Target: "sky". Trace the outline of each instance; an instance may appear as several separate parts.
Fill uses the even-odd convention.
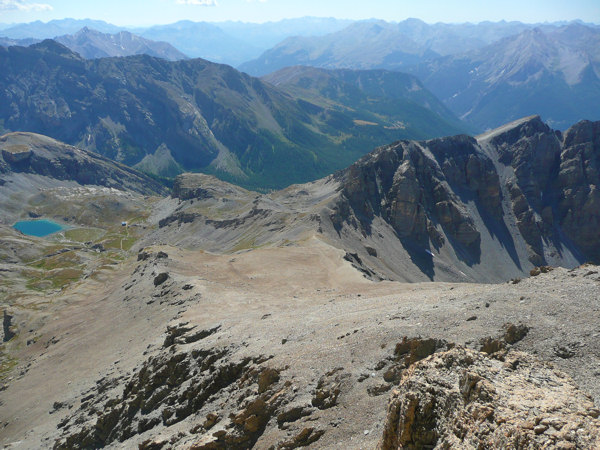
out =
[[[17,23],[68,18],[82,19],[87,18],[101,20],[121,26],[140,26],[171,23],[181,20],[220,22],[230,20],[248,22],[263,22],[307,16],[358,19],[378,18],[390,21],[399,21],[412,17],[431,23],[440,22],[453,23],[508,20],[515,20],[530,23],[579,20],[600,24],[600,0],[380,0],[101,0],[0,0],[0,23]]]

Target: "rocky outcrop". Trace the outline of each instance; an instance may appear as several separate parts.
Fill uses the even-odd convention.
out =
[[[563,234],[576,245],[585,259],[597,261],[600,256],[600,212],[600,194],[596,191],[600,181],[599,165],[600,161],[600,123],[585,121],[578,123],[565,132],[564,137],[558,132],[551,130],[537,115],[518,123],[507,131],[493,137],[489,142],[498,153],[500,162],[510,167],[515,175],[507,180],[507,186],[519,230],[528,245],[531,262],[538,267],[546,264],[547,241],[560,241]]]
[[[536,115],[520,120],[478,137],[457,136],[426,141],[402,141],[377,149],[334,177],[339,184],[339,194],[328,216],[348,253],[361,260],[360,269],[374,279],[389,276],[388,268],[403,265],[395,256],[402,248],[417,266],[432,280],[439,271],[448,273],[460,267],[460,274],[464,275],[479,264],[492,264],[500,271],[526,274],[535,267],[554,265],[574,266],[585,261],[599,261],[600,252],[600,123],[580,122],[563,134],[553,130]],[[402,245],[390,244],[389,237],[377,243],[381,228],[373,229],[374,223],[390,225]],[[353,239],[364,239],[361,248],[343,237],[353,231]],[[373,264],[374,254],[382,261],[381,265]],[[475,272],[490,272],[489,267],[482,267]]]
[[[3,322],[0,342],[8,342],[16,335],[13,329],[13,315],[9,313],[5,308],[3,311]]]
[[[556,177],[557,164],[561,148],[560,133],[552,131],[537,115],[511,126],[505,132],[495,135],[489,142],[496,152],[500,163],[512,169],[513,175],[507,178],[506,184],[517,226],[528,247],[528,256],[531,263],[537,266],[545,264],[544,249],[544,241],[554,237],[555,231],[553,227],[554,217],[551,192],[553,183]]]
[[[557,193],[557,212],[559,216],[560,224],[565,233],[582,251],[588,259],[596,262],[600,260],[600,122],[583,121],[573,126],[565,133],[556,183]]]
[[[410,367],[403,376],[399,386],[391,395],[384,431],[379,445],[379,449],[458,448],[472,449],[487,448],[597,448],[600,444],[600,413],[588,396],[582,393],[568,376],[529,355],[519,352],[509,353],[504,361],[488,357],[481,353],[458,347],[443,353],[438,353]]]
[[[308,405],[293,404],[297,390],[290,380],[283,380],[282,370],[269,365],[270,356],[237,354],[238,346],[218,347],[203,341],[221,331],[221,324],[204,330],[185,323],[168,326],[164,344],[156,355],[149,358],[126,380],[105,378],[97,382],[96,387],[87,392],[79,409],[68,415],[59,425],[64,435],[55,441],[54,449],[99,448],[121,442],[130,444],[143,435],[139,448],[161,448],[168,443],[195,449],[250,449],[261,437],[268,425],[287,430],[277,444],[276,448],[291,449],[306,446],[320,439],[326,430],[300,423],[293,427],[289,425],[311,414],[315,409]],[[331,378],[337,371],[324,375],[317,390],[329,390],[324,403],[318,407],[323,409],[334,406],[340,391]],[[180,429],[183,422],[190,431],[174,433],[173,429]],[[167,442],[160,437],[165,431],[171,436]],[[350,375],[344,374],[340,379],[347,379]]]
[[[351,211],[368,233],[370,223],[375,216],[381,216],[393,227],[400,239],[406,239],[428,247],[430,242],[436,247],[442,246],[444,234],[469,250],[477,251],[480,237],[473,220],[456,191],[464,190],[483,202],[493,215],[499,215],[499,189],[491,161],[483,155],[477,154],[474,140],[466,136],[457,136],[423,143],[404,141],[381,148],[362,159],[338,176],[341,181],[342,198],[337,206],[335,214]],[[461,158],[452,158],[448,152],[456,148],[464,148]]]
[[[432,338],[409,338],[405,336],[396,346],[392,357],[379,363],[384,368],[383,377],[385,382],[397,384],[400,380],[405,370],[415,363],[437,352],[446,350],[452,346],[445,341]]]
[[[342,368],[337,368],[328,372],[319,379],[312,401],[312,405],[320,409],[327,409],[336,405],[339,396],[347,382],[350,374],[344,372]]]
[[[213,176],[197,173],[184,173],[176,177],[173,186],[171,194],[172,198],[177,198],[181,200],[188,200],[192,199],[203,200],[214,198],[219,199],[241,195],[248,192],[241,188],[222,181]]]
[[[194,428],[193,433],[206,432],[220,422],[220,426],[204,437],[193,448],[249,448],[258,438],[271,418],[286,400],[285,392],[292,392],[289,384],[279,383],[279,370],[260,365],[269,359],[261,356],[234,358],[230,348],[195,348],[164,352],[149,359],[125,385],[123,394],[109,399],[101,390],[102,383],[98,383],[99,389],[89,397],[94,399],[94,405],[82,404],[82,409],[66,419],[60,426],[66,431],[64,438],[56,441],[54,448],[99,448],[114,442],[121,442],[159,426],[171,426],[199,412],[222,394],[224,402],[234,402],[239,411],[224,420],[211,412],[201,426]],[[182,333],[182,343],[199,341],[217,330],[208,330],[199,337],[186,339],[189,328]],[[235,392],[234,398],[229,398],[229,392]],[[80,429],[69,432],[74,426]]]

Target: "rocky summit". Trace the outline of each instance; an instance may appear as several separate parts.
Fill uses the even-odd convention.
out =
[[[429,140],[400,141],[376,149],[345,169],[316,181],[265,194],[250,191],[205,174],[179,174],[169,194],[155,180],[105,158],[40,135],[14,132],[0,137],[0,301],[2,312],[0,355],[0,444],[7,448],[138,448],[142,449],[447,448],[589,449],[600,446],[600,327],[600,280],[596,194],[600,123],[580,122],[561,134],[534,115],[476,137],[463,135]],[[44,238],[21,234],[11,224],[40,218],[57,221],[65,228]]]

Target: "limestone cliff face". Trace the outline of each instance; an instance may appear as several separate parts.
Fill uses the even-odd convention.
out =
[[[480,236],[472,218],[461,200],[461,196],[472,198],[492,215],[501,215],[499,185],[491,160],[476,152],[476,140],[465,135],[450,138],[438,139],[424,143],[407,141],[399,142],[375,151],[352,166],[342,176],[342,203],[347,201],[350,208],[363,225],[378,214],[390,223],[401,239],[406,239],[426,246],[430,244],[439,248],[444,242],[443,233],[466,248],[478,248]]]
[[[546,264],[545,246],[548,241],[558,242],[565,238],[575,244],[583,258],[596,261],[600,258],[599,199],[597,188],[600,182],[600,173],[598,169],[600,161],[600,123],[583,121],[568,129],[564,136],[552,130],[536,116],[507,132],[494,137],[489,141],[498,153],[500,162],[512,168],[515,175],[506,181],[519,230],[530,248],[530,261],[537,265]]]
[[[563,142],[558,173],[556,180],[557,201],[556,210],[560,220],[560,224],[565,233],[581,250],[588,259],[595,261],[600,260],[600,194],[598,190],[600,186],[600,122],[591,122],[585,121],[577,124],[569,129],[565,134]]]
[[[377,149],[334,177],[340,183],[339,196],[330,218],[340,237],[351,228],[359,231],[359,239],[378,241],[372,228],[375,222],[388,224],[416,263],[433,279],[438,265],[445,262],[447,272],[457,260],[461,265],[460,272],[487,270],[517,274],[529,271],[531,267],[549,264],[570,266],[586,261],[600,261],[600,122],[580,122],[563,134],[553,130],[536,115],[512,123],[474,139],[464,135],[424,141],[402,141]],[[433,256],[433,261],[424,261],[423,252]],[[356,248],[356,253],[368,260],[368,255]],[[385,249],[377,255],[385,260]],[[387,243],[380,242],[379,246],[391,245],[388,236]],[[392,266],[391,258],[386,264]]]

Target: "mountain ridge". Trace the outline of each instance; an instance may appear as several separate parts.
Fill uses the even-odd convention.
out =
[[[257,59],[243,64],[239,69],[261,75],[288,66],[299,64],[330,68],[376,69],[401,70],[417,76],[453,113],[473,126],[480,132],[530,114],[541,114],[552,126],[564,130],[571,124],[583,119],[594,120],[600,118],[596,105],[600,96],[600,56],[597,50],[600,46],[600,29],[577,22],[561,26],[549,24],[533,26],[506,23],[498,32],[490,24],[488,30],[465,26],[462,30],[444,25],[428,26],[420,21],[408,20],[395,25],[382,22],[356,23],[342,31],[319,38],[289,38]],[[469,42],[452,50],[436,47],[435,42],[457,42],[451,33],[461,34]],[[378,36],[374,41],[369,36]]]
[[[185,175],[178,179],[173,195],[183,201],[175,211],[162,217],[160,229],[148,239],[212,251],[231,251],[251,236],[255,246],[270,246],[315,235],[345,252],[347,260],[368,277],[374,280],[499,282],[522,277],[537,266],[558,265],[570,268],[589,260],[597,261],[600,256],[597,203],[596,183],[600,183],[599,141],[600,123],[584,121],[574,125],[564,134],[553,130],[536,115],[514,122],[477,138],[461,135],[424,141],[401,141],[376,149],[348,167],[326,178],[258,197],[232,191],[225,186],[215,187],[210,195],[201,189],[203,184],[216,185],[202,176]],[[232,217],[215,201],[220,194],[237,206]],[[210,219],[217,210],[220,220]],[[583,158],[583,168],[577,163]]]
[[[264,52],[259,58],[247,62],[238,67],[254,75],[263,75],[286,66],[302,64],[328,68],[349,68],[358,69],[380,68],[396,70],[401,66],[411,65],[424,59],[431,59],[437,56],[446,56],[475,50],[512,35],[516,35],[526,30],[540,27],[546,30],[553,30],[562,25],[561,23],[544,24],[528,24],[520,22],[489,22],[454,24],[440,23],[428,24],[418,19],[410,18],[400,22],[388,22],[381,20],[367,20],[354,22],[344,29],[322,37],[302,38],[290,37]],[[398,50],[405,52],[403,60]],[[375,35],[379,39],[374,41],[370,38]],[[398,47],[398,41],[403,44]]]
[[[132,165],[139,163],[148,155],[153,155],[164,144],[169,152],[163,150],[143,164],[147,167],[163,168],[169,172],[179,164],[183,169],[209,171],[250,186],[266,188],[279,187],[325,175],[352,162],[367,148],[401,137],[421,136],[418,121],[401,129],[366,126],[356,122],[345,113],[295,98],[269,84],[239,72],[231,67],[197,59],[170,62],[144,55],[86,60],[55,41],[48,40],[28,48],[18,47],[0,48],[0,59],[5,68],[0,77],[0,84],[4,87],[0,109],[4,129],[34,131],[99,152],[113,159]],[[422,113],[419,119],[436,123],[437,128],[429,132],[440,135],[457,129],[426,108],[418,107]],[[41,70],[33,73],[29,64],[35,58]]]
[[[598,120],[595,105],[600,97],[600,55],[597,50],[600,39],[600,31],[580,24],[573,24],[546,32],[539,28],[525,31],[517,36],[509,37],[470,53],[447,57],[420,65],[410,71],[417,76],[454,112],[482,129],[495,127],[520,116],[539,113],[555,127],[565,129],[573,122],[584,119]]]
[[[187,59],[187,56],[175,48],[169,43],[157,41],[151,41],[126,31],[120,31],[113,34],[103,33],[85,26],[73,35],[64,35],[55,37],[54,40],[64,45],[87,59],[93,59],[105,57],[128,56],[142,54],[174,61],[182,59]]]
[[[383,122],[388,129],[409,127],[415,123],[415,118],[423,115],[425,108],[434,112],[447,123],[455,127],[456,133],[467,129],[435,96],[428,91],[416,77],[400,72],[381,70],[322,69],[306,66],[295,66],[286,68],[260,78],[295,96],[316,104],[337,107],[357,117],[357,121],[369,126],[375,126]],[[440,124],[433,119],[419,121],[419,130],[422,135],[435,133]]]

